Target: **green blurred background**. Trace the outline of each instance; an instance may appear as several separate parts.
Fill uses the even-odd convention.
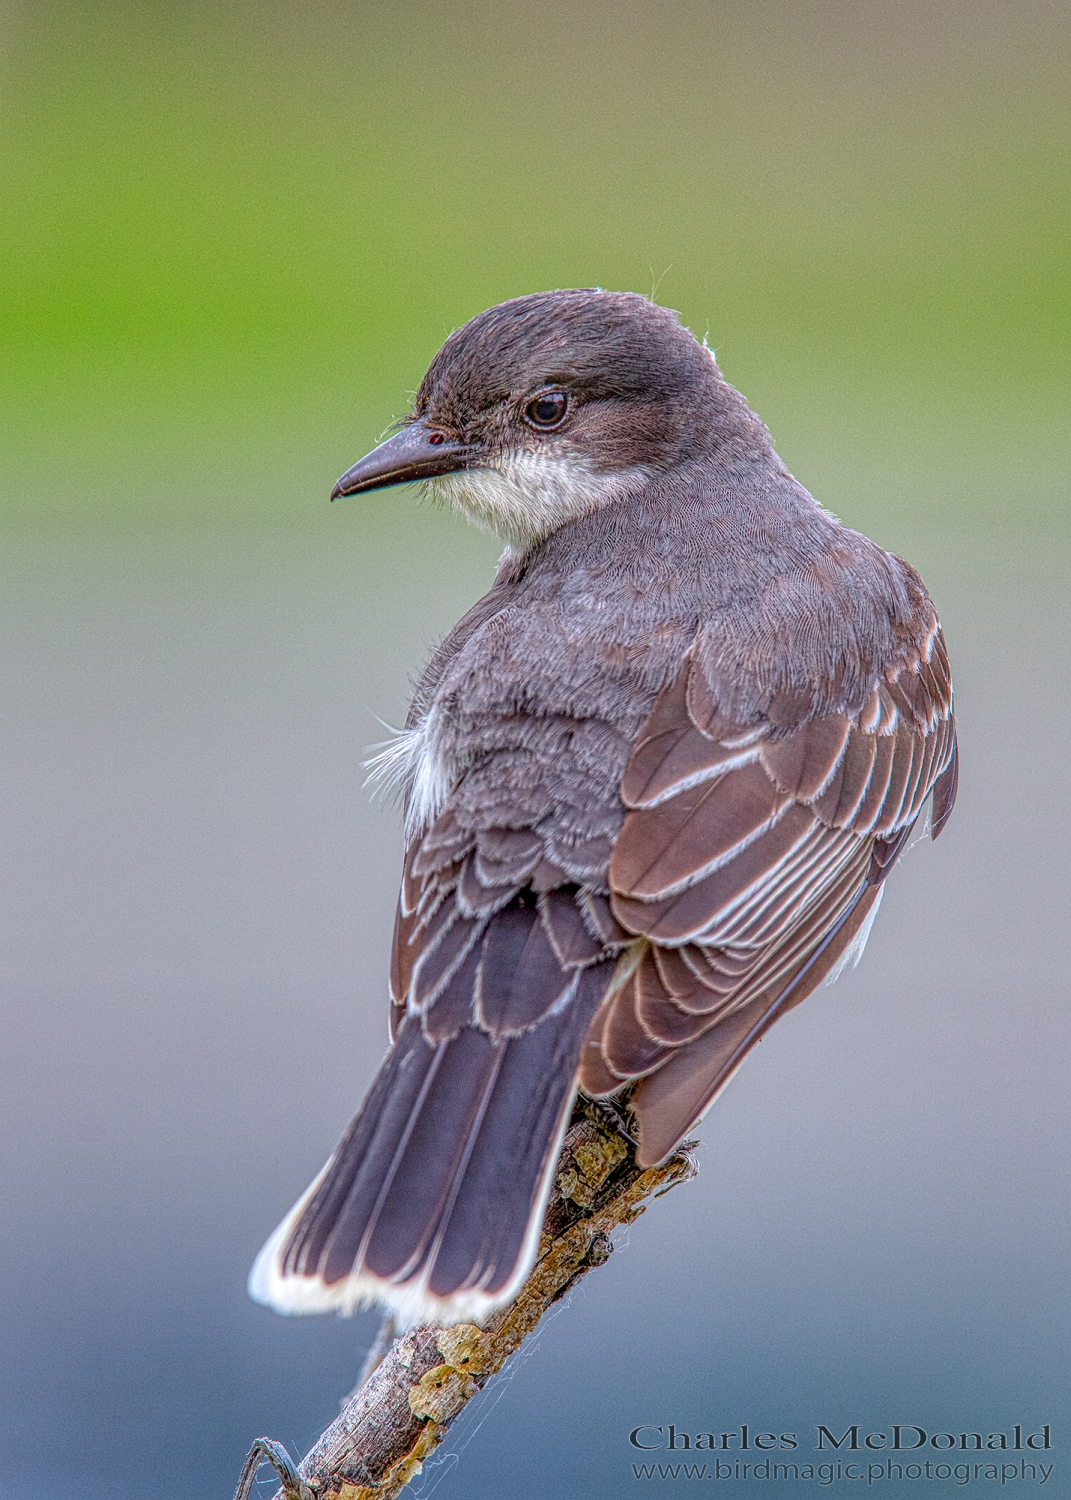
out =
[[[944,616],[957,676],[965,771],[958,813],[938,847],[916,851],[893,881],[863,966],[783,1021],[706,1121],[700,1181],[657,1205],[470,1422],[477,1440],[426,1476],[420,1495],[618,1500],[632,1491],[627,1432],[639,1422],[799,1429],[825,1421],[967,1426],[1067,1421],[1068,1112],[1071,829],[1066,784],[1071,458],[1071,10],[1039,0],[544,4],[0,4],[0,1015],[5,1059],[0,1111],[0,1485],[15,1500],[58,1486],[93,1500],[229,1494],[250,1439],[265,1431],[303,1452],[352,1383],[376,1320],[280,1320],[244,1298],[250,1259],[343,1130],[384,1049],[384,974],[401,850],[396,815],[361,792],[363,748],[404,715],[408,684],[434,641],[488,585],[497,547],[404,489],[329,506],[330,484],[401,412],[446,333],[495,300],[548,286],[592,285],[652,292],[716,349],[724,372],[766,420],[788,465],[827,507],[919,565]]]
[[[853,3],[493,4],[6,5],[2,28],[3,151],[0,160],[4,510],[21,524],[189,521],[198,516],[295,519],[319,506],[324,483],[398,412],[444,334],[488,304],[534,288],[574,284],[654,290],[717,349],[726,371],[767,418],[788,456],[830,504],[867,517],[904,508],[954,524],[1050,519],[1067,501],[1065,415],[1071,370],[1068,16],[1061,4],[909,1],[894,8]]]

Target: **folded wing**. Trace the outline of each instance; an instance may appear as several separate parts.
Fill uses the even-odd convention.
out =
[[[638,941],[628,978],[611,989],[592,1025],[582,1062],[581,1086],[599,1096],[632,1084],[643,1162],[661,1161],[691,1128],[773,1020],[862,950],[885,877],[932,793],[934,838],[942,830],[956,795],[957,757],[950,672],[940,627],[931,612],[856,710],[798,716],[777,702],[745,724],[728,715],[695,652],[655,703],[622,780],[622,798],[628,810],[610,862],[611,910],[622,927]]]

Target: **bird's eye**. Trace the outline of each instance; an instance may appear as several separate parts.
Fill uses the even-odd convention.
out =
[[[525,409],[525,418],[530,425],[538,429],[549,430],[558,427],[564,419],[568,408],[568,399],[564,392],[556,390],[543,391],[529,401]]]

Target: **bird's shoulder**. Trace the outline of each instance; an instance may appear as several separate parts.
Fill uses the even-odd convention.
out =
[[[908,564],[843,528],[841,539],[806,567],[776,578],[753,599],[748,617],[728,631],[718,619],[701,626],[675,680],[660,693],[639,735],[622,780],[621,795],[627,810],[609,870],[615,913],[628,929],[660,941],[724,940],[727,914],[740,921],[744,889],[753,905],[796,864],[808,880],[821,866],[799,854],[813,842],[831,860],[871,860],[869,880],[879,884],[933,792],[933,833],[939,833],[955,799],[957,754],[951,671],[939,620],[920,578]]]
[[[765,713],[787,723],[816,712],[858,712],[883,672],[907,670],[930,651],[940,623],[921,578],[909,564],[822,511],[802,487],[783,472],[766,483],[720,490],[697,486],[669,496],[656,489],[562,530],[528,558],[505,557],[493,587],[456,625],[432,658],[414,696],[410,725],[424,717],[436,702],[455,716],[551,714],[606,718],[626,733],[637,729],[657,693],[674,679],[686,654],[691,654],[738,724]]]

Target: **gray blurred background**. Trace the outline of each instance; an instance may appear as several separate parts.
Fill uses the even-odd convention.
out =
[[[330,484],[403,409],[444,334],[494,300],[551,285],[627,286],[676,307],[771,426],[785,461],[827,506],[918,565],[939,604],[956,671],[963,758],[961,802],[940,844],[913,847],[892,882],[862,966],[778,1025],[704,1122],[700,1179],[658,1202],[467,1417],[418,1494],[613,1499],[639,1492],[626,1434],[641,1423],[796,1431],[808,1448],[817,1423],[983,1430],[1053,1424],[1056,1493],[1068,1493],[1068,886],[1069,258],[1071,211],[1068,12],[1042,4],[679,4],[383,6],[323,2],[310,7],[0,6],[0,680],[1,987],[0,1486],[6,1500],[57,1490],[96,1500],[228,1496],[251,1439],[265,1432],[304,1452],[353,1383],[376,1318],[281,1320],[245,1299],[248,1263],[346,1126],[385,1048],[385,971],[401,853],[397,814],[362,791],[364,749],[404,716],[409,683],[437,639],[490,582],[496,546],[404,489],[328,506]]]

